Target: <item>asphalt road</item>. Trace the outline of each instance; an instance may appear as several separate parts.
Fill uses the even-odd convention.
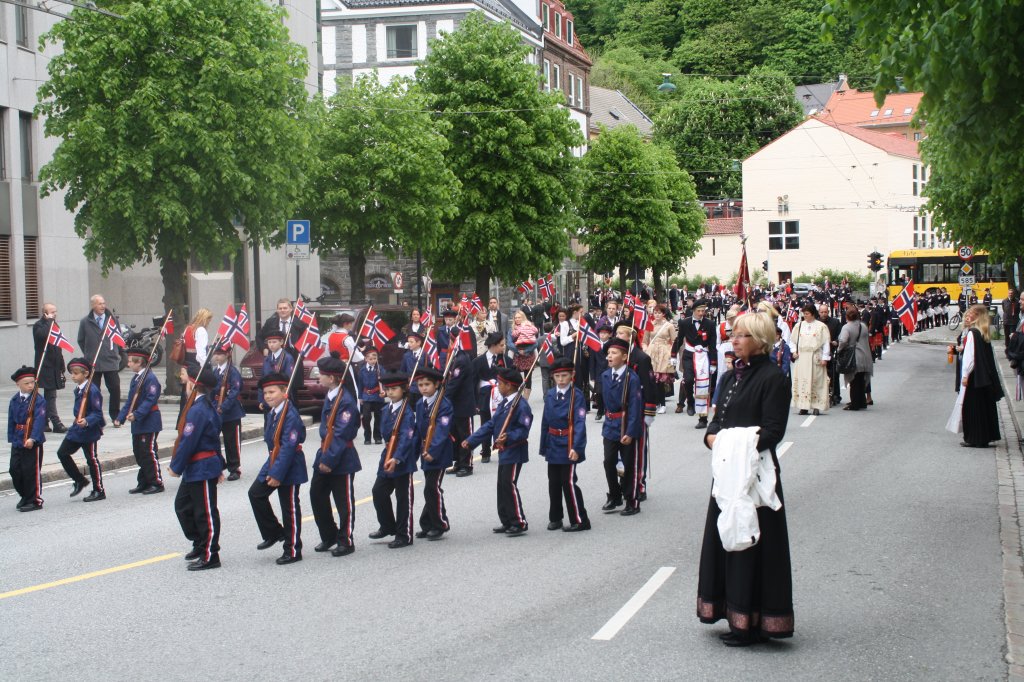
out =
[[[726,625],[704,626],[695,617],[697,562],[710,484],[709,457],[691,418],[671,413],[659,416],[652,430],[653,456],[650,498],[637,517],[604,516],[599,424],[589,423],[589,460],[579,468],[581,483],[594,528],[586,533],[547,532],[546,468],[538,457],[525,467],[520,483],[531,531],[518,539],[495,535],[495,464],[478,464],[476,476],[446,479],[446,500],[454,530],[443,539],[393,551],[365,536],[377,526],[368,498],[379,451],[362,446],[364,472],[357,477],[356,553],[339,559],[311,551],[318,538],[311,517],[304,522],[305,561],[291,566],[276,566],[277,549],[257,553],[258,535],[245,492],[265,453],[257,442],[244,448],[244,480],[221,486],[222,569],[188,574],[181,556],[188,550],[173,513],[174,478],[163,496],[128,496],[135,473],[120,472],[107,479],[108,501],[88,505],[67,498],[68,486],[49,487],[44,511],[19,515],[13,496],[0,496],[0,533],[4,559],[0,582],[0,679],[361,679],[579,679],[943,680],[1002,679],[1006,672],[995,464],[990,451],[963,450],[943,429],[953,398],[944,348],[896,345],[877,366],[873,408],[856,414],[835,410],[813,420],[792,413],[781,462],[794,564],[796,634],[793,639],[740,650],[724,648],[716,638]],[[662,568],[675,569],[609,640],[591,639]],[[153,562],[25,593],[8,593],[146,560]],[[304,514],[310,514],[304,486]]]

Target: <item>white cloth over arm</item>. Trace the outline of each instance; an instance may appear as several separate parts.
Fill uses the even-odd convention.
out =
[[[973,334],[966,330],[964,334],[963,349],[961,361],[961,373],[959,379],[960,383],[972,372],[975,364]],[[962,431],[962,422],[963,402],[967,388],[961,385],[951,414],[946,426],[946,430],[952,433],[958,433]]]
[[[717,434],[712,449],[712,471],[714,479],[712,493],[720,510],[717,527],[725,551],[741,551],[754,545],[759,539],[760,533],[755,504],[750,493],[756,482],[758,457],[756,449],[759,427],[725,428]]]
[[[209,338],[206,328],[201,326],[197,326],[194,335],[195,340],[197,361],[201,367],[204,365],[208,354]]]

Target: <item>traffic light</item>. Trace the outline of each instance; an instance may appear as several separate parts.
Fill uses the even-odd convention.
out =
[[[874,251],[868,255],[868,269],[874,272],[877,272],[883,269],[883,255],[876,251]]]
[[[768,270],[768,260],[764,260],[763,262],[762,260],[762,270],[765,272],[769,271]]]

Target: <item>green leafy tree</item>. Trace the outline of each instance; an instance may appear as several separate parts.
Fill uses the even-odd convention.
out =
[[[487,292],[492,276],[511,282],[539,272],[557,269],[568,252],[569,237],[577,231],[579,223],[575,208],[578,193],[577,162],[571,151],[585,142],[578,127],[569,117],[568,110],[557,105],[565,100],[561,92],[543,93],[538,70],[526,62],[528,49],[510,25],[490,22],[474,11],[453,32],[435,43],[416,76],[430,104],[448,120],[446,161],[462,186],[456,218],[448,223],[443,244],[427,252],[435,278],[455,280],[475,278],[478,292]]]
[[[742,180],[738,165],[743,159],[794,127],[803,117],[802,109],[793,96],[793,84],[786,76],[763,69],[756,69],[749,75],[729,81],[703,79],[688,81],[679,97],[664,108],[655,120],[655,140],[669,146],[675,153],[681,167],[690,169],[696,180],[698,195],[703,198],[741,196]]]
[[[180,312],[185,301],[186,267],[190,256],[207,268],[238,251],[242,239],[263,247],[279,238],[302,184],[309,139],[304,51],[290,41],[281,10],[258,0],[149,0],[104,3],[124,17],[122,21],[78,8],[41,38],[41,43],[61,44],[62,52],[48,63],[49,80],[40,87],[37,113],[46,116],[45,134],[61,139],[52,160],[40,170],[42,196],[65,189],[65,206],[76,213],[75,230],[85,241],[85,256],[99,260],[103,271],[159,260],[164,289],[164,305]],[[243,236],[235,224],[241,217]]]
[[[616,46],[600,55],[595,61],[590,74],[590,81],[592,85],[621,91],[625,95],[650,117],[654,118],[658,111],[675,97],[663,94],[656,89],[662,82],[662,73],[672,73],[675,69],[669,61],[645,58],[638,48],[630,46]]]
[[[927,207],[949,239],[989,250],[997,260],[1019,259],[1024,238],[1024,158],[1019,149],[1024,130],[1021,108],[1024,97],[1024,82],[1020,77],[1024,62],[1019,33],[1024,23],[1024,3],[995,0],[972,0],[954,3],[920,3],[909,0],[830,0],[824,11],[825,23],[834,30],[837,13],[850,12],[860,41],[872,49],[872,61],[877,69],[876,100],[881,101],[886,93],[902,86],[925,93],[916,118],[926,124],[927,139],[922,145],[923,160],[931,166]]]
[[[365,269],[368,252],[378,250],[392,256],[398,248],[432,250],[440,243],[445,221],[454,217],[458,183],[443,158],[449,144],[442,131],[448,126],[425,111],[423,98],[408,88],[408,82],[398,78],[383,87],[374,73],[339,91],[332,99],[317,128],[317,147],[311,171],[306,212],[317,224],[312,236],[318,249],[346,251],[349,262],[353,302],[365,299]]]
[[[581,212],[585,225],[580,241],[588,247],[587,265],[594,272],[607,272],[619,267],[621,279],[625,280],[625,270],[633,264],[673,272],[679,269],[681,259],[694,253],[703,220],[685,206],[687,202],[696,207],[692,181],[678,168],[672,155],[644,142],[635,126],[622,126],[612,129],[603,129],[583,159],[582,169],[583,185]]]

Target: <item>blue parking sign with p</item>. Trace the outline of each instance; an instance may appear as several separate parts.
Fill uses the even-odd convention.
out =
[[[288,220],[286,227],[286,244],[310,244],[310,220]]]

